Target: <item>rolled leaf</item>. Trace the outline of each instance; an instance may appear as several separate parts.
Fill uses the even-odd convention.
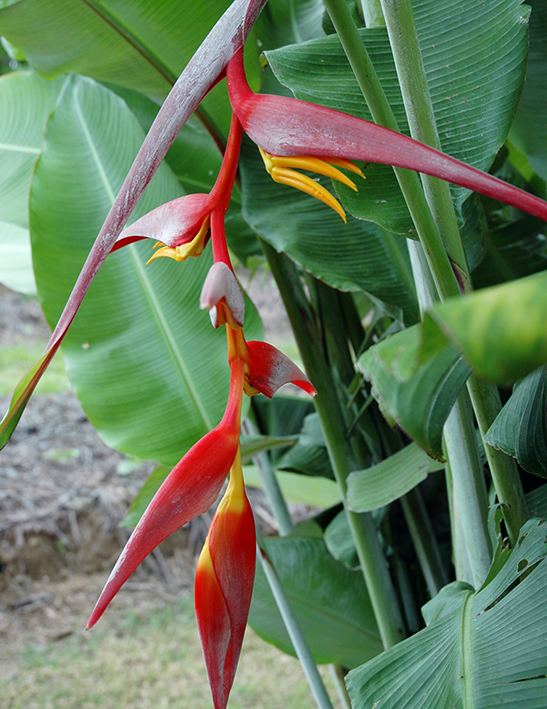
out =
[[[106,218],[56,326],[43,357],[30,373],[25,376],[14,394],[8,411],[0,423],[0,449],[7,443],[34,389],[70,326],[93,279],[104,260],[112,249],[124,225],[177,135],[181,128],[206,94],[216,82],[233,54],[243,43],[266,0],[235,0],[212,29],[186,66],[161,107]]]

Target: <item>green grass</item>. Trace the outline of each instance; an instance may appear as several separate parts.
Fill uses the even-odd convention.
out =
[[[16,384],[25,373],[34,365],[44,352],[46,342],[33,342],[26,345],[20,345],[0,348],[0,396],[11,394]],[[70,388],[69,380],[66,376],[62,357],[58,352],[36,389],[37,393],[46,394],[62,392]]]
[[[128,614],[115,628],[106,618],[93,632],[78,635],[44,646],[30,646],[19,655],[17,670],[8,679],[0,680],[1,705],[14,709],[52,707],[56,709],[97,707],[116,708],[123,707],[193,709],[211,709],[211,700],[191,602],[187,600],[179,608],[167,607],[145,617],[136,612]],[[228,709],[311,709],[314,705],[298,662],[265,643],[248,629],[236,678]]]

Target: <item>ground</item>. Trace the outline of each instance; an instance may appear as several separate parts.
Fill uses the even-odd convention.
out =
[[[104,445],[88,422],[70,388],[58,356],[29,406],[12,441],[0,455],[0,707],[169,707],[205,709],[211,705],[192,607],[192,590],[195,551],[206,530],[206,520],[178,533],[135,574],[93,632],[84,631],[87,616],[129,532],[118,527],[130,502],[152,465],[130,461]],[[305,709],[314,706],[298,662],[274,649],[248,630],[229,708]],[[0,411],[5,411],[14,383],[42,350],[49,334],[36,301],[0,288]],[[261,313],[266,314],[268,337],[278,344],[286,329],[270,285],[256,283]]]

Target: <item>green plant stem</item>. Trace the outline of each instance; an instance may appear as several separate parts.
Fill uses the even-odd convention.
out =
[[[407,0],[381,0],[383,10],[393,55],[401,88],[404,105],[412,136],[416,139],[441,150],[441,148],[425,73],[414,24],[411,5]],[[421,178],[426,198],[449,256],[460,277],[460,282],[466,291],[470,284],[466,258],[452,201],[448,184],[444,181],[424,174]]]
[[[269,455],[265,452],[261,452],[253,456],[253,460],[259,472],[266,498],[276,520],[280,536],[285,536],[289,534],[294,530],[294,526],[288,506],[279,485],[272,466]],[[243,424],[244,431],[249,435],[256,435],[257,429],[248,417]],[[251,399],[251,404],[250,413],[252,413],[253,403]]]
[[[467,548],[473,571],[473,578],[483,580],[485,575],[483,559],[489,546],[486,512],[481,498],[474,498],[474,505],[465,505],[462,499],[467,499],[481,489],[482,471],[477,463],[476,444],[468,434],[469,428],[467,423],[459,419],[467,408],[464,404],[456,409],[454,414],[447,422],[445,437],[455,436],[455,440],[450,442],[451,464],[453,474],[455,495],[464,497],[458,502],[458,509],[466,517],[462,523],[465,530],[472,530],[479,538],[472,540],[467,536],[472,546]],[[394,169],[398,181],[417,231],[429,269],[441,299],[460,295],[460,288],[438,228],[426,200],[418,174],[409,171]],[[325,0],[325,4],[368,106],[376,122],[394,130],[399,130],[396,119],[384,93],[373,65],[344,0]],[[460,445],[469,447],[462,456]],[[427,287],[429,293],[434,289]],[[420,283],[419,276],[415,282]]]
[[[351,471],[348,461],[348,454],[344,431],[342,414],[329,369],[325,362],[312,314],[295,267],[285,255],[279,254],[262,240],[262,246],[284,303],[305,368],[318,392],[315,403],[325,437],[328,453],[343,501],[346,497],[348,476]],[[402,622],[395,593],[371,515],[354,513],[346,510],[348,520],[371,602],[384,647],[390,647],[402,639]]]
[[[325,0],[326,7],[375,122],[395,130],[399,130],[396,119],[385,95],[371,60],[362,42],[345,0]],[[459,289],[457,280],[424,195],[420,179],[416,173],[394,167],[394,171],[414,223],[437,287],[444,298],[459,294]]]
[[[330,665],[329,668],[332,680],[335,685],[339,699],[343,709],[351,709],[351,701],[345,683],[345,671],[340,665]]]
[[[367,28],[383,26],[385,25],[382,9],[380,4],[380,0],[361,0],[361,7],[366,26]]]
[[[425,580],[432,598],[448,581],[434,534],[419,490],[415,488],[401,498],[401,505]],[[349,332],[347,322],[353,323],[352,330],[360,329],[352,334],[356,342],[362,342],[365,336],[365,332],[359,319],[353,299],[347,294],[341,294],[323,283],[316,281],[322,307],[325,312],[325,328],[332,329],[331,346],[336,352],[339,366],[346,381],[351,381],[355,375],[354,363],[350,353],[347,340]],[[391,430],[382,420],[378,422],[377,440],[372,441],[375,449],[383,450],[387,455],[391,455],[402,447],[399,437],[395,431],[391,436]],[[357,464],[361,468],[371,464],[370,457],[363,458],[359,449],[353,449]],[[367,429],[367,444],[370,437],[370,431],[375,429],[373,410],[369,409],[366,413],[369,419]],[[415,246],[421,250],[419,243]],[[379,458],[373,461],[378,462]]]
[[[453,531],[457,531],[458,538],[453,537],[454,541],[455,565],[458,578],[464,580],[460,573],[466,573],[465,579],[478,587],[487,575],[491,556],[490,540],[487,531],[488,500],[472,420],[471,409],[467,393],[462,391],[444,426],[444,439],[446,456],[450,464],[451,474],[446,483],[455,494],[451,504]],[[438,299],[435,287],[425,259],[420,244],[409,244],[409,253],[421,311],[422,313]]]
[[[419,489],[415,488],[402,497],[400,501],[422,572],[424,576],[429,593],[432,599],[443,586],[447,584],[448,580],[425,506]]]
[[[381,0],[390,41],[412,137],[439,149],[440,143],[413,16],[411,0]],[[464,291],[471,290],[471,282],[462,241],[448,183],[423,174],[422,180],[426,197],[447,252],[458,274],[458,279]],[[526,504],[516,465],[512,458],[492,448],[485,442],[484,446],[497,495],[504,508],[505,518],[511,541],[516,542],[520,528],[527,518]],[[473,374],[468,381],[468,389],[483,438],[501,408],[501,403],[497,389],[494,385],[479,380]]]
[[[253,457],[253,461],[259,471],[267,501],[273,513],[277,523],[280,536],[288,536],[295,528],[288,506],[278,482],[268,453],[262,452]],[[340,698],[344,706],[350,707],[349,700],[344,680],[344,671],[339,665],[331,665],[330,668],[333,680]],[[249,416],[243,423],[244,431],[249,435],[255,435],[258,431]],[[251,400],[251,415],[253,412],[253,400]],[[307,676],[307,667],[302,668]]]
[[[293,646],[304,672],[317,706],[321,709],[334,709],[312,655],[307,644],[297,619],[289,603],[276,571],[269,558],[257,530],[257,555],[260,560],[263,570],[269,585]]]

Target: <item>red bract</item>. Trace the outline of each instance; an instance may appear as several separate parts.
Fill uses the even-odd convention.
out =
[[[300,368],[285,355],[272,345],[261,341],[249,341],[247,345],[248,349],[248,359],[247,382],[254,389],[270,398],[274,395],[279,388],[288,383],[292,383],[311,395],[315,395],[317,392]]]
[[[240,461],[238,453],[231,471],[229,485],[216,513],[198,563],[195,579],[195,607],[202,645],[214,702],[215,709],[223,709],[226,705],[233,681],[242,644],[252,595],[256,554],[255,549],[256,541],[253,514],[245,492]]]
[[[190,520],[208,510],[215,500],[234,460],[239,443],[240,419],[244,372],[243,363],[237,359],[231,363],[231,377],[229,399],[222,421],[191,448],[166,478],[150,503],[128,541],[106,583],[87,624],[89,629],[98,621],[115,595],[147,555],[163,540]]]
[[[135,241],[147,238],[160,242],[157,246],[165,245],[154,253],[150,261],[160,257],[168,257],[180,262],[192,256],[199,256],[208,240],[209,230],[217,229],[216,220],[220,217],[223,225],[224,213],[229,203],[237,169],[242,133],[241,126],[235,114],[232,118],[227,144],[220,171],[213,187],[208,194],[201,193],[186,195],[159,206],[125,228],[116,241],[113,251]]]
[[[245,131],[257,145],[272,155],[287,156],[301,155],[379,163],[413,170],[446,180],[506,203],[547,221],[547,202],[469,165],[406,136],[365,120],[328,108],[296,99],[280,96],[255,94],[248,85],[244,72],[242,52],[238,51],[228,65],[227,76],[231,103]]]

